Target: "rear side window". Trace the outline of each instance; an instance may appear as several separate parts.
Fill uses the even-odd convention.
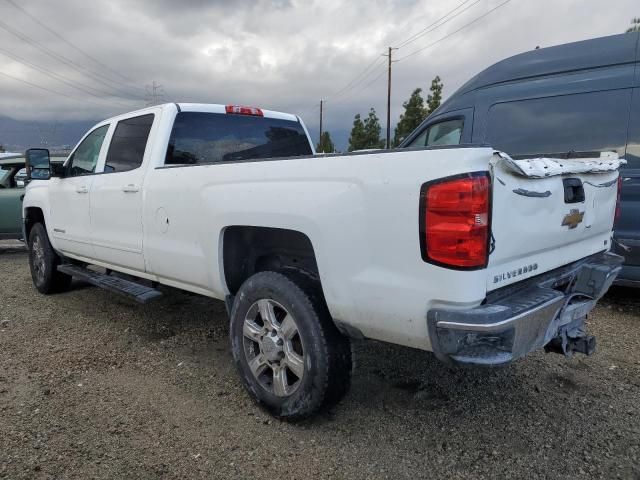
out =
[[[489,110],[486,142],[493,147],[512,155],[563,154],[570,152],[615,151],[620,155],[624,155],[630,104],[630,90],[614,90],[534,99],[495,104]]]
[[[433,124],[425,131],[416,138],[409,146],[413,147],[436,146],[459,145],[464,124],[464,119],[460,118],[458,119],[447,120]]]
[[[150,131],[154,118],[154,114],[148,114],[119,121],[117,125],[111,141],[107,155],[105,167],[105,172],[121,172],[135,169],[139,167],[142,163],[147,142]]]
[[[293,156],[310,155],[312,151],[306,134],[300,122],[255,116],[196,112],[180,112],[176,116],[167,151],[165,164],[169,165],[176,164],[193,164]]]

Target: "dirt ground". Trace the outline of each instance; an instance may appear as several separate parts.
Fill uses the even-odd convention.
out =
[[[269,417],[248,398],[235,372],[228,347],[228,322],[222,302],[169,290],[161,300],[145,306],[136,305],[107,292],[77,283],[69,293],[42,297],[33,289],[24,252],[0,253],[0,478],[117,478],[297,478],[476,478],[611,478],[640,479],[640,291],[614,288],[590,317],[589,328],[599,339],[595,356],[571,358],[538,352],[505,369],[448,369],[428,353],[375,342],[357,342],[353,387],[345,400],[332,411],[295,426]]]

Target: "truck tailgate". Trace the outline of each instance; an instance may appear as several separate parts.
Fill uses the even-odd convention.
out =
[[[545,272],[593,254],[610,248],[618,186],[618,158],[610,155],[595,159],[569,160],[538,159],[527,161],[515,161],[506,155],[497,153],[492,162],[493,191],[491,228],[492,234],[491,252],[488,265],[487,290],[493,290]]]

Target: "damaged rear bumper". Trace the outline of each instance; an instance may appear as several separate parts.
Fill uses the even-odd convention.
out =
[[[620,271],[623,257],[607,252],[603,252],[516,284],[491,292],[483,305],[467,310],[433,309],[427,313],[427,322],[433,351],[439,359],[451,363],[486,365],[499,365],[508,363],[533,351],[546,346],[549,350],[570,354],[574,351],[590,354],[595,347],[595,339],[584,333],[584,320],[599,299],[609,288]]]

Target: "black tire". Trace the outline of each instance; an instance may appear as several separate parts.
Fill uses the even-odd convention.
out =
[[[32,228],[29,234],[28,244],[29,250],[29,264],[32,278],[34,285],[39,292],[45,294],[49,294],[63,291],[67,289],[70,285],[72,277],[57,271],[57,267],[60,263],[60,257],[56,254],[51,245],[45,228],[41,223],[37,223]]]
[[[350,340],[338,331],[330,316],[319,287],[315,284],[274,272],[259,272],[245,281],[235,297],[230,320],[230,334],[233,357],[243,382],[250,395],[273,415],[288,420],[299,420],[307,417],[338,402],[349,390],[352,368],[352,356]],[[296,327],[296,335],[292,340],[286,339],[286,334],[278,338],[273,331],[259,337],[259,341],[245,335],[244,331],[245,323],[257,311],[257,322],[251,325],[260,327],[262,321],[262,332],[269,332],[259,307],[265,301],[272,305],[275,319],[280,321],[280,331],[284,333],[285,316],[290,314]],[[265,368],[259,376],[255,376],[248,362],[275,354],[265,338],[270,335],[285,341],[285,345],[299,342],[297,347],[304,369],[300,379],[288,365],[287,347],[281,347],[280,360],[271,358],[260,366]],[[285,387],[276,392],[276,370],[285,371]],[[287,388],[293,389],[289,394]]]

